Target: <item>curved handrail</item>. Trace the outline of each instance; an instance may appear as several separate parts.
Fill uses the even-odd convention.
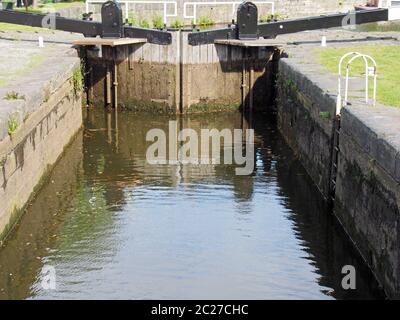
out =
[[[353,62],[361,57],[364,61],[365,67],[365,100],[367,104],[369,101],[369,77],[373,76],[374,80],[373,99],[373,104],[376,105],[376,96],[377,74],[377,64],[375,60],[369,55],[356,52],[349,52],[341,57],[338,67],[338,93],[337,100],[336,115],[340,115],[341,108],[348,104],[348,93],[349,81],[350,67]],[[341,84],[341,79],[342,65],[346,58],[352,55],[354,56],[347,62],[346,67],[345,93],[344,99],[342,102],[341,91],[342,91]],[[369,62],[372,62],[372,66],[371,68]]]

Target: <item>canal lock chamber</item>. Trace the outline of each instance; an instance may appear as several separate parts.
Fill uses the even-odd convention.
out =
[[[357,242],[365,242],[365,231],[354,230],[351,222],[343,223],[343,221],[351,221],[339,200],[335,199],[336,171],[333,177],[333,167],[337,167],[338,157],[334,150],[338,147],[338,140],[335,136],[337,121],[335,117],[320,117],[321,114],[335,115],[335,105],[324,96],[319,97],[320,88],[307,85],[307,78],[302,79],[303,75],[285,71],[285,63],[280,63],[280,58],[287,58],[286,54],[274,40],[254,47],[227,41],[219,43],[194,46],[188,44],[187,31],[177,31],[172,33],[172,45],[166,46],[144,43],[113,50],[104,47],[100,50],[87,48],[86,54],[89,78],[87,89],[88,102],[104,106],[113,106],[113,78],[109,70],[113,70],[113,64],[117,63],[118,102],[114,103],[118,108],[139,112],[176,115],[201,113],[241,111],[244,118],[251,122],[253,117],[276,119],[277,126],[286,142],[291,148],[304,167],[332,212],[337,208],[340,222],[353,242],[365,263],[372,271],[389,296],[395,296],[397,279],[396,271],[392,269],[390,258],[378,268],[372,261],[379,259],[371,248],[365,249]],[[390,274],[384,275],[389,265]],[[279,67],[283,68],[283,72],[279,72]],[[366,220],[366,224],[375,223]]]
[[[2,298],[75,298],[91,296],[101,298],[287,298],[384,298],[384,293],[344,231],[331,214],[318,182],[302,156],[302,149],[287,137],[294,137],[296,115],[291,113],[290,129],[286,130],[280,101],[289,97],[284,91],[290,81],[279,83],[278,66],[282,51],[273,47],[243,49],[237,46],[219,45],[185,46],[185,32],[175,32],[172,37],[178,47],[162,46],[147,43],[118,48],[89,48],[83,53],[87,99],[91,106],[83,110],[84,128],[53,170],[48,181],[32,202],[14,234],[0,253],[0,294]],[[167,132],[170,120],[176,120],[179,130],[189,128],[199,132],[202,128],[231,129],[253,128],[255,132],[255,172],[249,176],[236,176],[232,165],[199,166],[187,164],[151,166],[146,161],[146,132],[158,127]],[[358,271],[357,290],[347,291],[341,287],[342,265],[355,265]],[[59,290],[47,291],[40,287],[42,268],[53,265],[57,271]],[[9,274],[23,260],[30,272],[13,274],[19,288],[8,285]],[[39,243],[33,251],[23,251],[27,243]],[[39,216],[41,223],[32,222]],[[116,112],[104,107],[114,107]]]

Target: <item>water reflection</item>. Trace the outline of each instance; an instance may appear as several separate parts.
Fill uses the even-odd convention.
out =
[[[374,281],[333,219],[303,170],[281,139],[274,126],[261,117],[249,124],[240,114],[220,114],[187,117],[177,119],[181,128],[192,128],[197,131],[203,128],[229,129],[253,126],[256,132],[255,173],[251,176],[236,176],[234,165],[149,165],[145,158],[146,149],[152,143],[145,141],[147,130],[160,128],[168,132],[168,117],[141,115],[130,113],[110,114],[101,110],[85,110],[85,129],[68,150],[35,200],[30,206],[13,235],[0,251],[0,298],[129,298],[138,299],[159,298],[163,299],[214,298],[266,299],[329,298],[367,298],[382,297]],[[346,264],[354,264],[358,271],[357,290],[351,292],[341,291],[341,267]],[[43,266],[55,266],[57,290],[44,290],[41,285]]]

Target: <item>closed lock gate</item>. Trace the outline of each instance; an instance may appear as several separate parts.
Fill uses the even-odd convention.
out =
[[[355,24],[361,24],[373,22],[395,20],[400,19],[400,7],[385,8],[356,11],[352,13],[343,13],[321,16],[263,23],[258,23],[258,11],[256,5],[251,2],[244,2],[237,8],[237,21],[226,28],[200,31],[194,27],[188,38],[189,44],[194,45],[209,44],[216,40],[231,39],[243,39],[274,38],[279,35],[311,30],[341,27],[350,14]],[[53,29],[83,34],[87,37],[118,38],[144,38],[150,43],[165,45],[171,44],[172,38],[171,33],[166,30],[161,30],[135,27],[124,24],[122,17],[122,10],[118,1],[107,1],[102,6],[102,22],[91,21],[90,15],[84,14],[84,20],[65,18],[53,14],[54,23],[50,25]],[[10,23],[36,27],[48,28],[44,22],[48,19],[49,15],[22,12],[4,9],[0,13],[0,22]]]

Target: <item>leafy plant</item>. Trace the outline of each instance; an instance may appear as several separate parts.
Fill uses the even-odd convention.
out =
[[[7,160],[7,156],[4,156],[0,161],[0,167],[4,167],[5,164]]]
[[[184,26],[184,22],[182,20],[178,19],[174,20],[171,24],[171,28],[178,29],[183,28]]]
[[[150,22],[146,19],[142,19],[139,24],[140,27],[143,28],[150,28]]]
[[[157,14],[154,18],[153,16],[152,22],[153,28],[160,29],[162,29],[164,25],[163,19],[162,16],[158,15]]]
[[[10,136],[15,133],[18,128],[18,123],[14,115],[12,115],[9,117],[8,124],[8,133]]]
[[[203,27],[215,25],[215,21],[210,17],[206,16],[203,16],[199,17],[198,21],[198,25],[201,27]]]
[[[263,15],[259,17],[259,22],[269,22],[282,20],[286,18],[287,17],[283,15],[278,13],[273,14]]]
[[[133,26],[139,26],[140,22],[138,18],[135,13],[129,13],[128,17],[127,22]]]
[[[12,91],[8,92],[7,92],[5,97],[3,98],[6,100],[25,100],[25,96],[21,95],[18,92]]]
[[[73,72],[72,79],[74,92],[76,96],[80,91],[84,90],[83,89],[83,79],[84,79],[83,75],[82,68],[78,67]]]
[[[400,58],[400,52],[397,46],[389,45],[372,46],[368,45],[356,45],[351,47],[315,49],[314,51],[317,55],[316,58],[316,62],[324,66],[325,70],[337,75],[338,62],[344,54],[351,51],[355,51],[370,55],[375,59],[379,68],[378,73],[379,79],[377,91],[377,101],[387,106],[400,107],[399,91],[398,89],[400,85],[400,65],[398,62]],[[365,75],[365,67],[363,59],[355,60],[351,67],[351,75],[362,79]],[[369,91],[371,97],[373,88],[373,81],[369,81]],[[342,75],[345,71],[346,63],[342,65]]]
[[[331,113],[327,111],[321,111],[319,114],[321,118],[326,119],[330,119],[331,117]]]

